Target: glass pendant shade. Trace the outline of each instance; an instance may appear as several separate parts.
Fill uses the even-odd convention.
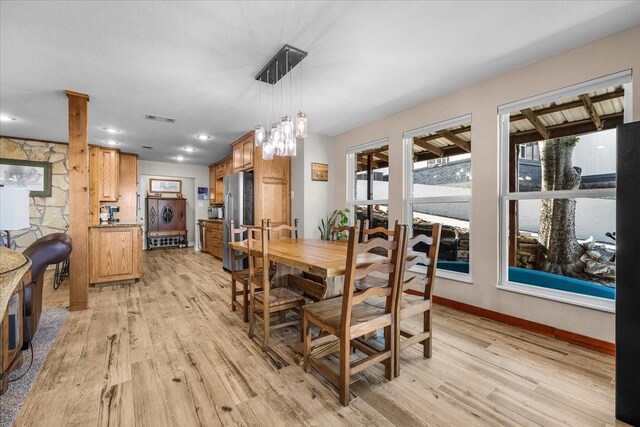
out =
[[[293,128],[294,124],[292,119],[290,116],[286,116],[281,119],[282,129],[284,139],[287,139],[294,134],[294,130]]]
[[[272,136],[270,132],[268,132],[264,141],[263,140],[262,149],[262,156],[263,160],[272,160],[273,158],[273,149]]]
[[[278,142],[281,138],[281,127],[280,123],[274,123],[271,128],[271,134],[270,132],[271,137],[270,141],[276,146]]]
[[[288,156],[296,156],[296,147],[297,145],[296,138],[292,135],[286,140],[285,145],[285,155]]]
[[[295,128],[295,137],[298,138],[307,138],[308,133],[307,126],[307,121],[306,114],[300,111],[297,115],[296,119]]]
[[[255,146],[262,146],[265,140],[265,130],[264,126],[260,125],[259,125],[255,127],[254,138]]]

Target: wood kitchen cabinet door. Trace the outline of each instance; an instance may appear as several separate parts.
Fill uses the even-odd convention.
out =
[[[119,166],[119,210],[118,217],[120,221],[135,221],[137,218],[137,154],[120,153]]]
[[[253,157],[254,143],[253,138],[246,138],[242,145],[243,147],[243,167],[246,171],[253,168]]]
[[[233,161],[233,172],[236,172],[242,170],[244,163],[243,164],[244,159],[243,146],[240,144],[235,144],[233,147],[232,151]]]
[[[254,165],[254,224],[260,224],[262,220],[267,218],[271,219],[274,226],[285,224],[291,225],[290,194],[290,167],[291,169],[290,157],[281,157],[277,156],[272,160],[262,160],[261,151],[261,147],[257,147]]]
[[[216,181],[216,169],[215,165],[210,165],[209,168],[209,200],[211,206],[215,203]]]
[[[106,201],[117,202],[119,194],[118,188],[119,176],[119,152],[116,150],[101,148],[99,152],[98,166],[99,168],[99,176],[98,195],[100,201]]]
[[[108,227],[106,228],[90,228],[90,283],[99,283],[136,278],[141,276],[141,227]]]

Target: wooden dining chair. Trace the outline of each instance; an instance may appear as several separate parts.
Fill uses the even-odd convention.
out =
[[[350,227],[348,225],[342,226],[337,226],[333,225],[331,231],[330,235],[332,241],[339,240],[340,240],[342,235],[348,235],[348,231]],[[361,229],[361,220],[357,219],[355,225],[356,228]]]
[[[395,315],[402,277],[402,267],[406,251],[406,237],[407,227],[403,225],[396,225],[394,242],[378,238],[363,243],[358,243],[359,231],[357,227],[349,227],[349,234],[344,289],[342,296],[303,306],[303,338],[304,368],[308,373],[312,366],[339,388],[340,402],[345,406],[349,404],[349,385],[351,376],[374,364],[383,362],[385,369],[385,376],[390,381],[394,376]],[[335,372],[323,359],[312,354],[313,349],[325,343],[332,336],[339,337],[339,373]],[[375,271],[387,274],[388,282],[386,287],[375,287],[359,293],[355,292],[355,281]],[[380,348],[360,338],[379,329],[384,329],[384,347]],[[370,253],[371,249],[378,246],[393,252],[389,260]],[[386,298],[386,306],[380,308],[367,304],[365,300],[373,296]],[[312,323],[329,334],[312,340],[311,330]],[[365,356],[351,363],[351,347],[362,352]],[[357,261],[360,256],[372,260],[357,266]]]
[[[394,367],[396,378],[400,373],[400,355],[402,350],[419,343],[423,345],[423,356],[429,359],[432,355],[432,299],[435,280],[441,230],[441,225],[435,222],[432,226],[432,233],[430,237],[423,234],[416,235],[407,241],[407,253],[405,261],[403,274],[407,274],[407,270],[419,264],[426,268],[425,274],[418,274],[410,273],[410,277],[403,278],[402,291],[397,301],[398,305],[396,312],[399,318],[396,324],[396,350]],[[423,326],[421,332],[414,333],[402,328],[402,321],[419,315],[423,315]],[[422,246],[429,245],[428,255],[423,251],[415,250],[418,245]],[[424,293],[422,296],[413,294],[415,291]],[[406,292],[412,290],[412,295]]]
[[[364,220],[364,227],[361,234],[363,243],[371,240],[373,235],[380,237],[384,236],[386,240],[393,241],[395,234],[395,230],[399,223],[398,219],[395,221],[393,229],[388,229],[383,227],[369,228],[369,220]],[[386,277],[377,277],[372,275],[368,275],[360,280],[356,281],[355,286],[357,290],[362,291],[373,286],[386,286],[387,282]],[[377,254],[384,256],[391,256],[391,252],[380,248],[373,248],[372,251]]]
[[[271,288],[269,270],[266,266],[270,266],[269,255],[269,248],[268,227],[249,228],[247,235],[247,243],[249,259],[250,283],[249,337],[253,338],[256,320],[261,321],[263,326],[263,339],[262,348],[265,352],[268,348],[271,330],[299,324],[301,320],[301,308],[304,304],[304,297],[289,289],[283,287]],[[300,314],[299,318],[294,320],[286,320],[286,310],[295,310]],[[279,313],[279,323],[272,323],[271,315]],[[265,267],[258,268],[258,264]],[[260,239],[255,238],[258,234]]]
[[[298,220],[296,217],[294,220],[294,225],[292,226],[284,223],[276,226],[274,226],[270,218],[266,220],[266,226],[268,230],[268,237],[270,241],[273,236],[279,236],[279,239],[285,239],[287,238],[298,239]],[[285,236],[281,236],[282,233],[288,231],[290,235],[289,237]]]
[[[383,234],[389,240],[393,240],[395,228],[399,222],[398,220],[395,221],[394,228],[390,229],[384,227],[380,227],[371,228],[369,227],[370,223],[368,219],[366,219],[363,224],[362,235],[362,242],[366,242],[370,240],[374,236],[377,234]]]
[[[245,323],[249,321],[249,290],[250,274],[249,269],[244,267],[245,263],[244,260],[248,258],[247,254],[240,254],[229,246],[228,247],[231,269],[231,307],[232,311],[241,310],[243,314],[243,320]],[[236,228],[233,219],[230,223],[230,234],[229,241],[232,243],[241,242],[244,234],[248,231],[247,227],[243,226]],[[237,265],[240,262],[244,264],[240,269]],[[237,288],[240,283],[241,289]],[[237,299],[241,296],[241,300]]]

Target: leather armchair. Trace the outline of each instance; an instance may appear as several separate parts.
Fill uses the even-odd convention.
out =
[[[24,322],[23,337],[24,349],[28,346],[37,329],[41,313],[42,307],[43,284],[44,274],[48,266],[52,264],[56,264],[65,260],[70,254],[72,250],[72,241],[71,237],[64,233],[54,233],[42,237],[33,243],[23,251],[23,255],[28,257],[32,260],[31,273],[32,282],[25,286],[24,291]]]

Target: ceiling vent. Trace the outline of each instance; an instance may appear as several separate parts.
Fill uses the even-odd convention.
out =
[[[172,124],[176,122],[176,119],[169,118],[160,116],[150,115],[145,115],[145,118],[149,120],[152,120],[161,122],[166,123],[170,123]]]
[[[142,148],[145,149],[151,150],[154,148],[151,146],[147,145],[143,145]]]

